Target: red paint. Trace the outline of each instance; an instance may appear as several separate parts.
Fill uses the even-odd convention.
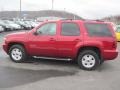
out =
[[[73,20],[66,20],[62,21],[48,21],[39,26],[28,32],[19,33],[8,35],[7,34],[5,42],[3,46],[4,50],[8,53],[8,51],[9,47],[8,47],[10,43],[16,43],[24,45],[25,48],[28,55],[35,56],[43,56],[52,57],[67,58],[71,58],[73,59],[77,57],[77,54],[80,48],[85,47],[97,47],[99,49],[104,60],[111,60],[116,58],[118,54],[117,50],[115,49],[117,48],[115,34],[111,24],[109,22],[91,21]],[[112,37],[90,37],[87,32],[86,27],[85,29],[84,23],[89,23],[87,22],[91,23],[108,24],[110,29],[110,33],[111,31],[113,35]],[[80,30],[80,36],[61,36],[61,26],[62,22],[71,22],[75,23],[79,26]],[[35,35],[33,34],[38,28],[47,23],[52,23],[50,22],[55,22],[57,25],[57,32],[55,36],[43,35]]]

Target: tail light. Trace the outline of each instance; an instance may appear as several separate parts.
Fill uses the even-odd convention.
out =
[[[113,43],[113,48],[115,48],[116,50],[117,46],[117,42],[115,40]]]

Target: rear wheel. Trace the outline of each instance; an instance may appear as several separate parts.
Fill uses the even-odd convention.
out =
[[[81,52],[78,57],[78,64],[81,69],[88,70],[95,70],[100,64],[100,60],[98,55],[95,51],[91,50],[85,50]]]
[[[100,64],[101,66],[104,62],[104,60],[100,60]]]
[[[20,63],[26,60],[27,59],[27,55],[23,46],[19,45],[14,45],[10,47],[9,51],[9,55],[12,61],[17,62],[15,63]]]

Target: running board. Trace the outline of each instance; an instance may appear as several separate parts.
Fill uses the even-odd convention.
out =
[[[67,61],[71,61],[73,59],[67,58],[58,58],[46,57],[42,57],[34,56],[32,57],[36,58],[40,59],[38,58],[43,59],[49,59],[60,60]]]

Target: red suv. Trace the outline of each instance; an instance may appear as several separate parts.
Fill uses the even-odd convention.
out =
[[[18,63],[27,60],[27,58],[32,56],[36,57],[53,59],[68,60],[75,60],[77,61],[80,68],[86,70],[92,70],[96,69],[96,67],[103,63],[103,62],[107,60],[111,60],[115,59],[118,55],[118,53],[116,49],[117,47],[116,39],[114,30],[113,29],[112,24],[108,22],[98,21],[75,20],[59,20],[57,21],[48,21],[41,24],[37,27],[30,31],[26,32],[16,33],[8,35],[5,38],[5,42],[3,46],[4,49],[9,56],[10,56],[11,60]]]

